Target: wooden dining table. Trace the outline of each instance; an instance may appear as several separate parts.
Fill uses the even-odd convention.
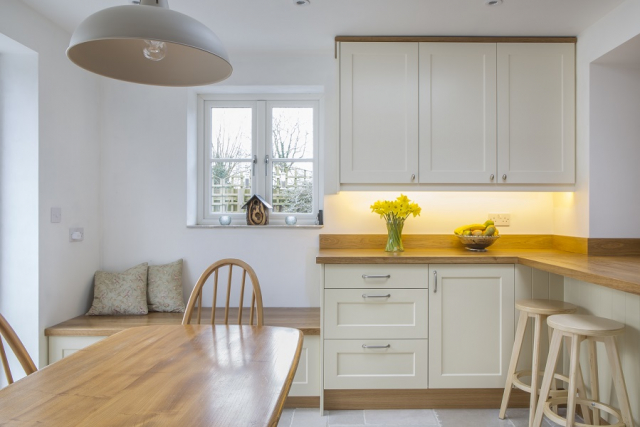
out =
[[[219,325],[164,325],[132,328],[108,337],[0,390],[0,425],[96,426],[276,426],[296,370],[302,346],[302,333],[293,328]]]

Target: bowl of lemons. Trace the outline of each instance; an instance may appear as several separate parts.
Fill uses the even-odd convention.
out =
[[[468,250],[472,251],[485,252],[487,247],[491,246],[500,236],[498,230],[491,219],[482,224],[471,224],[456,228],[454,233],[465,247]]]

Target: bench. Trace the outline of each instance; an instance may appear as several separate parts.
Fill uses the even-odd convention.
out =
[[[316,307],[312,308],[286,308],[264,307],[264,322],[266,326],[279,326],[299,329],[304,335],[303,348],[298,368],[285,407],[319,407],[320,383],[320,309]],[[153,325],[180,325],[183,317],[183,313],[162,313],[152,312],[147,315],[135,316],[131,315],[119,316],[79,316],[45,329],[49,344],[49,365],[77,351],[114,334],[129,328]],[[215,324],[224,323],[224,308],[217,308]],[[230,308],[229,313],[229,323],[233,324],[237,323],[237,308]],[[211,316],[211,308],[202,308],[202,323],[207,323]],[[249,318],[249,309],[243,309],[243,324],[247,326]]]

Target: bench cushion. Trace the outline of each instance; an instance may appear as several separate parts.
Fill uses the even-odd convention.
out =
[[[150,312],[175,312],[182,313],[186,310],[183,295],[182,278],[183,260],[181,259],[169,264],[154,266],[149,266],[148,275],[148,308]]]
[[[143,263],[127,270],[121,273],[113,273],[97,271],[94,278],[94,298],[92,306],[86,315],[144,315],[148,313],[147,300],[147,272],[148,268],[147,263]]]

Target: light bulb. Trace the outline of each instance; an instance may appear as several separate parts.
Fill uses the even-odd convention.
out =
[[[143,49],[143,53],[146,58],[153,61],[159,61],[163,59],[166,55],[167,50],[166,45],[164,42],[152,40],[144,40],[147,46]]]

